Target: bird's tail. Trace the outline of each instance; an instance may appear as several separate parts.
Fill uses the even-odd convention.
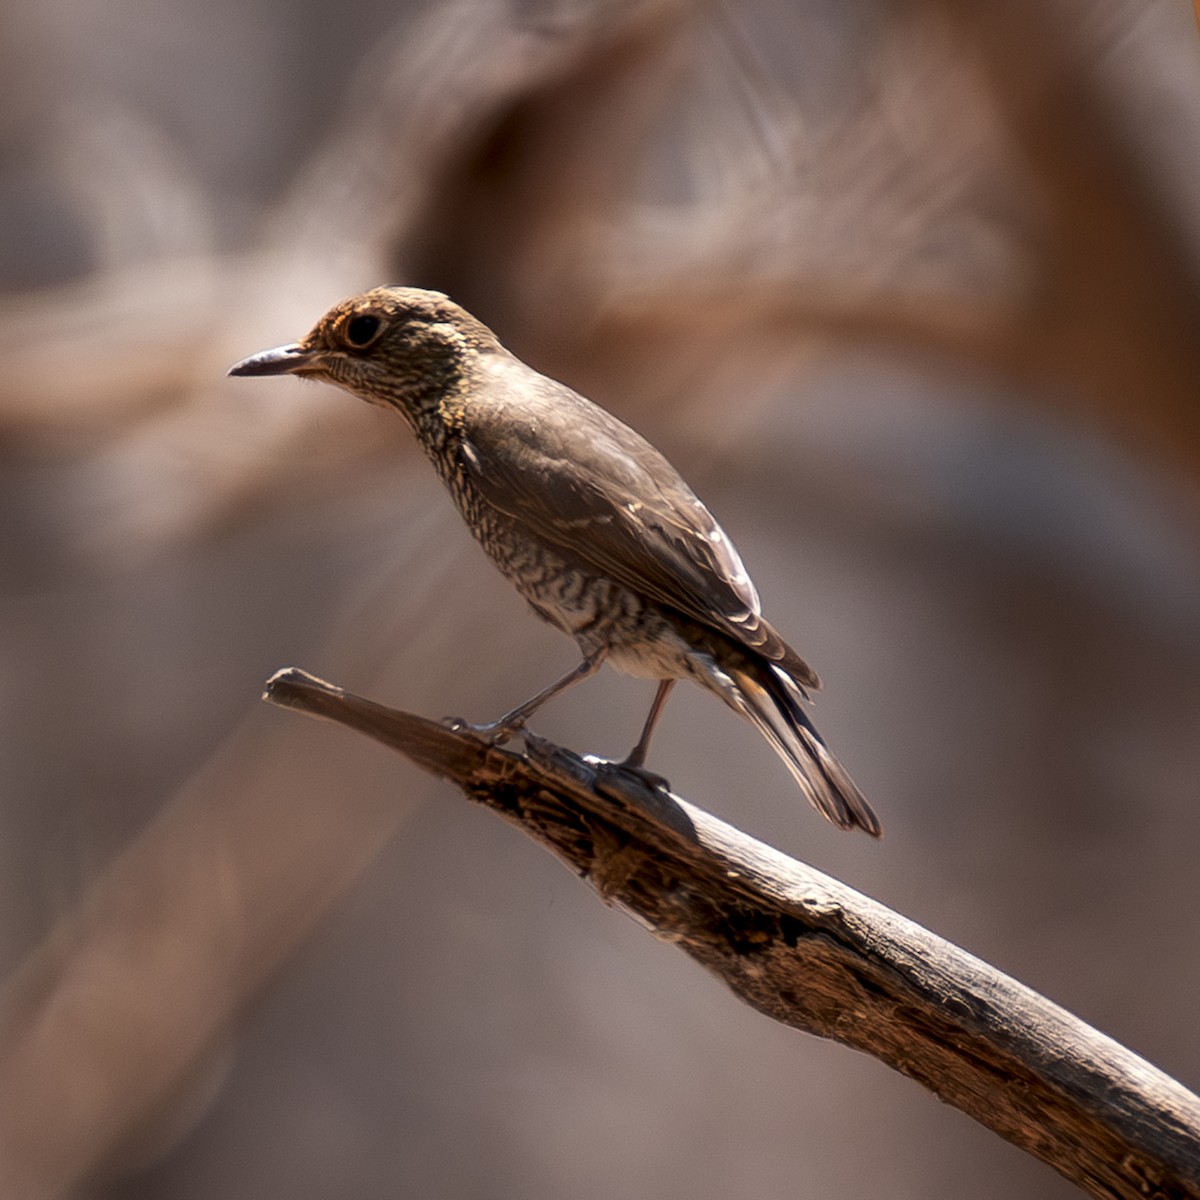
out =
[[[704,672],[705,682],[733,708],[753,723],[784,761],[811,804],[831,822],[844,829],[859,828],[878,838],[882,831],[878,818],[847,772],[827,748],[804,710],[805,692],[779,665],[766,662],[748,662],[729,669],[714,665]]]

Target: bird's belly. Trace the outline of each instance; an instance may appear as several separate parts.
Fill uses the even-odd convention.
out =
[[[605,649],[610,665],[632,676],[655,679],[674,678],[690,674],[689,648],[668,616],[653,602],[530,535],[506,517],[491,510],[485,514],[476,513],[471,525],[480,543],[496,565],[540,616],[574,638],[585,657]]]

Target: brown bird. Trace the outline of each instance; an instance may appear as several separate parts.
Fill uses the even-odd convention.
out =
[[[498,720],[473,729],[501,742],[547,700],[595,672],[606,661],[628,674],[660,682],[638,743],[622,765],[653,778],[643,767],[655,725],[676,679],[691,678],[753,723],[783,759],[810,802],[834,824],[879,835],[879,821],[849,776],[827,749],[803,709],[809,690],[821,686],[814,672],[762,616],[758,594],[729,538],[667,460],[636,432],[596,405],[512,356],[489,329],[439,292],[385,286],[337,304],[302,341],[253,355],[229,369],[236,376],[293,374],[329,382],[405,418],[483,549],[540,616],[575,639],[584,658],[580,666]]]

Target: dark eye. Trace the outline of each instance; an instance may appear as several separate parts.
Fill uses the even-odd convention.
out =
[[[346,342],[354,348],[365,348],[375,339],[379,332],[382,324],[380,319],[377,315],[369,313],[362,313],[350,318],[345,327],[344,334]]]

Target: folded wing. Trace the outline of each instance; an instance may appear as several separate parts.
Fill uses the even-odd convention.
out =
[[[727,636],[785,670],[800,686],[820,687],[816,675],[762,616],[758,594],[730,540],[667,460],[635,431],[572,391],[509,360],[525,377],[512,393],[501,371],[480,399],[459,412],[463,465],[488,503],[516,519],[540,537],[621,584]],[[581,415],[578,422],[561,419],[573,409]],[[540,419],[553,409],[555,420]]]

